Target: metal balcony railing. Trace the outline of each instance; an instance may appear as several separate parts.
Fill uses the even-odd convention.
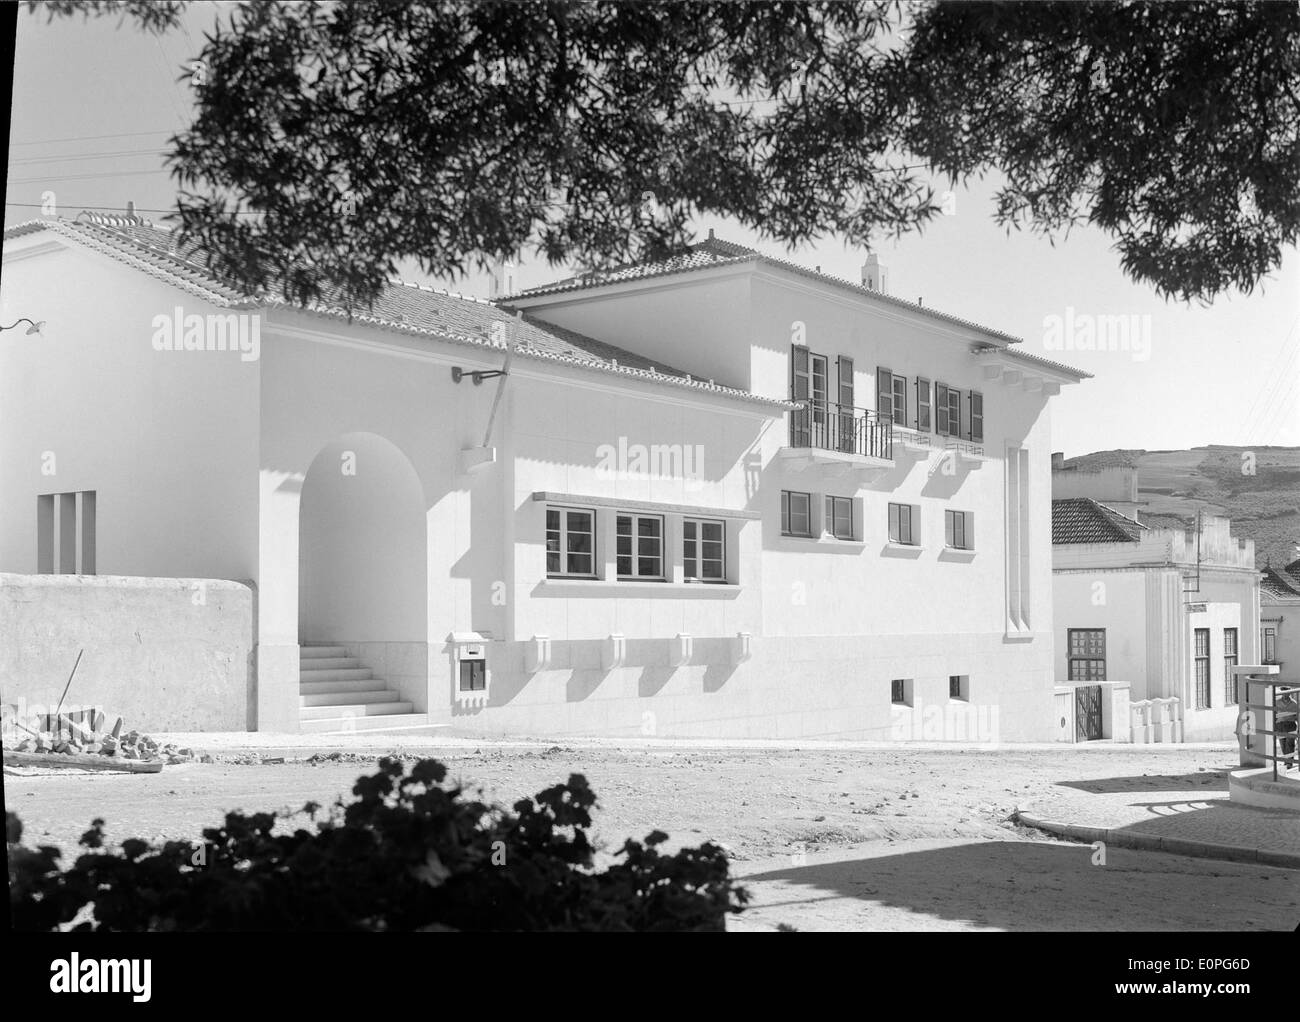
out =
[[[814,448],[893,461],[893,423],[870,410],[829,402],[808,400],[802,408],[792,410],[790,417],[790,446],[800,448]]]
[[[1241,718],[1238,728],[1238,737],[1242,747],[1256,755],[1272,762],[1273,781],[1278,779],[1278,764],[1282,762],[1284,771],[1292,764],[1300,764],[1300,751],[1297,747],[1297,701],[1300,697],[1300,686],[1273,676],[1238,674],[1245,698],[1240,704]],[[1249,749],[1249,739],[1256,735],[1269,737],[1269,753]],[[1266,729],[1258,726],[1260,712],[1267,712],[1273,727]],[[1267,688],[1267,692],[1257,696],[1251,691],[1252,687]]]

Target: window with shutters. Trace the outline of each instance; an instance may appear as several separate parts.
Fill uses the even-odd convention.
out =
[[[960,399],[960,391],[940,383],[935,383],[935,405],[936,433],[944,436],[959,437],[961,432]]]
[[[928,379],[917,377],[916,384],[917,429],[923,431],[930,431],[932,427],[931,400],[931,384]]]
[[[854,366],[852,358],[841,356],[837,359],[838,371],[838,406],[834,415],[835,449],[846,452],[852,452],[856,450],[857,429],[854,414]]]
[[[889,503],[888,508],[888,535],[891,542],[904,545],[917,545],[919,530],[919,508],[909,504]]]
[[[853,524],[853,503],[852,498],[827,495],[825,499],[825,507],[824,530],[838,539],[847,540],[855,539]]]
[[[945,543],[948,548],[966,550],[972,549],[972,533],[973,515],[969,512],[945,510]]]
[[[811,506],[811,494],[794,491],[781,491],[781,533],[786,536],[805,538],[812,538]]]
[[[882,421],[893,419],[893,374],[887,367],[877,367],[877,413]]]
[[[970,438],[971,442],[983,443],[984,433],[983,423],[984,419],[983,404],[983,396],[980,392],[971,391],[969,396],[970,418]]]

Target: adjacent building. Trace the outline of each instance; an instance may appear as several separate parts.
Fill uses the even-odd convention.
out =
[[[1141,741],[1202,741],[1234,737],[1238,714],[1238,696],[1232,666],[1258,663],[1261,619],[1259,574],[1254,565],[1254,541],[1233,537],[1228,519],[1206,516],[1192,529],[1152,529],[1138,521],[1136,473],[1134,469],[1111,469],[1100,473],[1054,472],[1052,515],[1054,612],[1057,680],[1073,694],[1074,740],[1105,738]],[[1109,503],[1082,494],[1091,491],[1106,497]]]
[[[1020,351],[1017,338],[887,294],[874,261],[859,282],[841,280],[712,237],[668,260],[573,279],[487,302],[397,282],[363,314],[243,294],[214,278],[164,230],[137,216],[86,215],[25,223],[5,232],[3,314],[45,321],[43,336],[2,335],[0,363],[0,623],[15,640],[0,656],[4,700],[46,698],[81,647],[81,697],[129,704],[143,727],[335,731],[443,726],[496,733],[1027,741],[1053,737],[1055,663],[1049,465],[1051,397],[1087,374]]]

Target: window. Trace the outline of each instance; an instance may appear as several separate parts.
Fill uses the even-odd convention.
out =
[[[96,530],[96,491],[78,491],[66,493],[38,495],[37,534],[37,572],[43,574],[95,574]]]
[[[971,390],[969,397],[970,423],[970,441],[983,443],[983,399],[980,393]]]
[[[883,367],[877,367],[877,410],[881,421],[890,421],[899,426],[907,426],[907,407],[906,378],[892,373],[890,369]]]
[[[1194,630],[1195,699],[1195,708],[1206,709],[1211,707],[1210,692],[1210,676],[1209,639],[1210,633],[1208,628],[1199,628]]]
[[[616,568],[619,579],[644,579],[663,580],[663,518],[658,516],[638,515],[617,515],[616,520]]]
[[[898,705],[912,705],[912,679],[892,679],[891,684],[891,703]]]
[[[812,536],[811,525],[811,494],[791,491],[781,491],[781,531],[783,535],[808,538]]]
[[[960,391],[940,383],[935,383],[935,392],[936,432],[942,436],[961,437],[961,424]]]
[[[547,575],[553,577],[595,577],[595,511],[585,509],[548,508],[546,545],[547,561]]]
[[[831,533],[836,539],[854,540],[852,499],[847,497],[828,496],[826,497],[825,512],[825,531]]]
[[[835,449],[845,452],[854,453],[857,431],[854,415],[854,364],[851,358],[841,356],[838,360],[838,407],[834,423],[836,438]]]
[[[686,518],[683,523],[684,563],[684,578],[689,581],[721,582],[725,580],[725,524],[721,521]]]
[[[888,508],[888,535],[891,542],[907,545],[916,545],[917,509],[912,505],[889,503]]]
[[[1067,636],[1068,666],[1068,679],[1072,681],[1101,681],[1106,679],[1105,646],[1105,629],[1069,629]]]
[[[928,379],[918,377],[916,381],[917,421],[917,430],[929,432],[932,428],[931,403],[931,385]]]
[[[957,700],[969,701],[969,676],[956,675],[954,676],[949,676],[949,698]]]
[[[1237,680],[1233,672],[1238,662],[1238,628],[1224,628],[1225,703],[1231,705],[1238,703],[1238,695]]]
[[[945,510],[945,543],[948,548],[967,550],[972,549],[973,543],[972,531],[973,519],[972,513],[966,512]]]
[[[1268,664],[1276,663],[1276,629],[1273,627],[1266,627],[1263,631],[1263,663]]]

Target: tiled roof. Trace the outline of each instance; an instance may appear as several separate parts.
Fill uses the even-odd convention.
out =
[[[278,296],[251,296],[229,285],[209,271],[195,251],[177,251],[172,231],[138,217],[84,214],[76,220],[49,218],[24,222],[4,231],[5,240],[47,230],[75,239],[111,257],[223,308],[302,308]],[[375,325],[406,333],[483,347],[503,348],[503,344],[490,338],[493,323],[514,323],[515,314],[493,303],[395,280],[368,310],[350,312],[328,296],[303,310],[317,315]],[[523,357],[593,369],[716,394],[782,408],[790,404],[705,380],[641,355],[567,329],[525,318],[519,324],[516,353]]]
[[[1081,497],[1052,500],[1052,541],[1053,545],[1123,542],[1137,542],[1147,527],[1090,498]]]
[[[1290,570],[1291,566],[1281,570],[1267,567],[1261,571],[1261,589],[1263,593],[1277,598],[1288,599],[1300,599],[1300,575],[1292,574]]]
[[[890,304],[905,308],[914,313],[975,330],[1008,344],[1019,343],[1020,339],[1000,331],[872,289],[860,284],[814,270],[786,260],[764,255],[753,249],[710,236],[707,240],[689,247],[682,252],[657,261],[629,264],[528,289],[512,297],[524,299],[585,290],[619,283],[750,262],[778,268]]]
[[[1070,374],[1081,379],[1092,379],[1094,375],[1078,369],[1043,357],[1030,354],[1011,347],[1002,348],[989,346],[979,349],[976,353],[978,357],[990,358],[996,356],[1005,356],[1034,365],[1039,365]]]

